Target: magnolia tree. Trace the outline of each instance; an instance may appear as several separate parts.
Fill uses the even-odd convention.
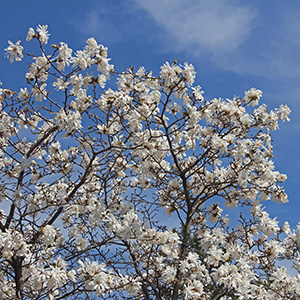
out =
[[[132,68],[117,73],[107,56],[107,48],[90,38],[83,49],[74,52],[63,42],[49,46],[47,26],[38,26],[36,30],[30,28],[26,39],[37,44],[37,54],[24,53],[20,40],[15,44],[10,41],[5,54],[12,61],[31,60],[26,74],[27,86],[15,91],[3,87],[0,91],[1,99],[0,124],[0,190],[2,210],[0,216],[0,299],[223,299],[300,299],[300,278],[297,274],[300,270],[300,234],[298,230],[291,230],[287,222],[280,227],[276,218],[271,218],[264,208],[262,202],[268,200],[285,203],[288,199],[280,183],[287,177],[274,169],[270,131],[278,129],[278,120],[287,121],[291,109],[283,105],[273,111],[268,111],[265,105],[258,105],[263,92],[252,87],[242,98],[204,100],[201,88],[193,85],[196,74],[191,64],[165,63],[157,77],[142,67],[136,71]],[[289,263],[289,270],[283,267]],[[115,78],[115,83],[107,80]]]

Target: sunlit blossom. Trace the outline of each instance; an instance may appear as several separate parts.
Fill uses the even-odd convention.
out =
[[[5,56],[10,59],[11,64],[14,60],[18,61],[21,61],[24,56],[23,55],[23,48],[20,44],[21,42],[20,40],[15,43],[15,44],[10,41],[8,41],[9,45],[10,46],[5,49],[6,53]]]

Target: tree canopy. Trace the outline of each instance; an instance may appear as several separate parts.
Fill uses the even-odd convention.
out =
[[[50,46],[47,25],[39,26],[35,29],[30,28],[26,40],[36,42],[38,55],[26,53],[19,40],[16,44],[10,41],[5,53],[11,61],[30,61],[26,77],[27,85],[18,91],[2,87],[0,91],[1,103],[0,122],[0,199],[3,209],[0,214],[0,299],[213,299],[300,299],[299,257],[300,235],[298,229],[292,230],[286,221],[282,226],[264,210],[263,201],[287,202],[287,196],[281,184],[288,176],[275,170],[271,132],[278,129],[278,122],[289,120],[290,109],[285,105],[270,111],[260,101],[263,92],[254,88],[249,89],[244,96],[231,99],[205,99],[200,86],[194,86],[196,72],[191,64],[176,62],[163,64],[158,76],[142,68],[119,71],[109,62],[108,49],[92,38],[88,39],[84,48],[75,52],[64,41]],[[291,264],[289,271],[285,264]]]

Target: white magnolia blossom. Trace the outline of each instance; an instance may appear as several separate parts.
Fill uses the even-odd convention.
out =
[[[38,25],[36,29],[38,33],[38,38],[42,45],[43,44],[47,44],[50,35],[47,30],[48,29],[48,25]],[[27,37],[27,40],[31,38],[28,38],[28,36],[30,36],[33,34],[31,33],[32,31],[30,27]]]
[[[18,61],[21,61],[24,56],[23,53],[23,47],[20,45],[21,41],[22,40],[20,40],[15,43],[15,44],[10,41],[8,41],[9,45],[5,50],[6,52],[5,56],[10,59],[11,64],[14,60]]]
[[[47,53],[42,44],[47,44],[50,36],[47,25],[39,25],[36,29],[30,28],[26,40],[38,43],[42,50],[40,56],[34,56],[26,74],[27,85],[16,92],[6,88],[0,88],[1,107],[0,114],[0,200],[8,209],[0,210],[0,299],[17,299],[220,299],[225,300],[248,299],[300,299],[300,224],[293,230],[288,223],[271,216],[265,209],[262,202],[272,200],[280,204],[288,201],[283,185],[288,176],[275,170],[271,132],[278,129],[278,122],[289,120],[290,109],[284,105],[269,112],[264,104],[258,104],[263,92],[254,88],[245,92],[244,98],[205,100],[201,87],[194,85],[196,73],[192,65],[165,62],[157,76],[142,67],[135,72],[132,67],[124,72],[116,72],[108,55],[108,49],[90,37],[83,49],[74,51],[64,42],[51,45],[54,53]],[[6,56],[12,61],[21,61],[25,53],[19,41],[6,47]],[[117,85],[108,84],[108,79],[115,79]]]

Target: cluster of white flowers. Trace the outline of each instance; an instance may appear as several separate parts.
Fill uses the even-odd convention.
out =
[[[278,129],[278,121],[289,121],[290,109],[284,105],[269,112],[264,104],[258,104],[263,92],[254,88],[245,92],[244,98],[205,100],[200,86],[193,86],[196,74],[192,65],[166,62],[157,77],[142,67],[135,72],[132,67],[121,73],[115,72],[108,56],[108,49],[92,38],[88,39],[83,50],[74,51],[64,42],[52,45],[53,53],[46,54],[44,47],[49,39],[48,27],[39,25],[35,30],[30,27],[26,41],[37,40],[42,51],[40,56],[34,56],[26,75],[28,85],[18,92],[0,88],[0,199],[8,209],[0,212],[0,299],[72,299],[100,297],[114,299],[220,299],[224,300],[249,299],[300,299],[300,225],[293,231],[287,223],[280,226],[279,220],[269,215],[261,203],[268,200],[284,203],[288,201],[282,184],[288,177],[274,169],[271,132]],[[12,61],[21,61],[25,54],[19,40],[15,45],[10,40],[5,55]],[[286,268],[277,266],[280,261],[287,261],[298,275],[292,276]],[[241,214],[237,227],[231,220],[230,208],[235,216],[238,207]],[[117,88],[106,81],[116,76]]]

